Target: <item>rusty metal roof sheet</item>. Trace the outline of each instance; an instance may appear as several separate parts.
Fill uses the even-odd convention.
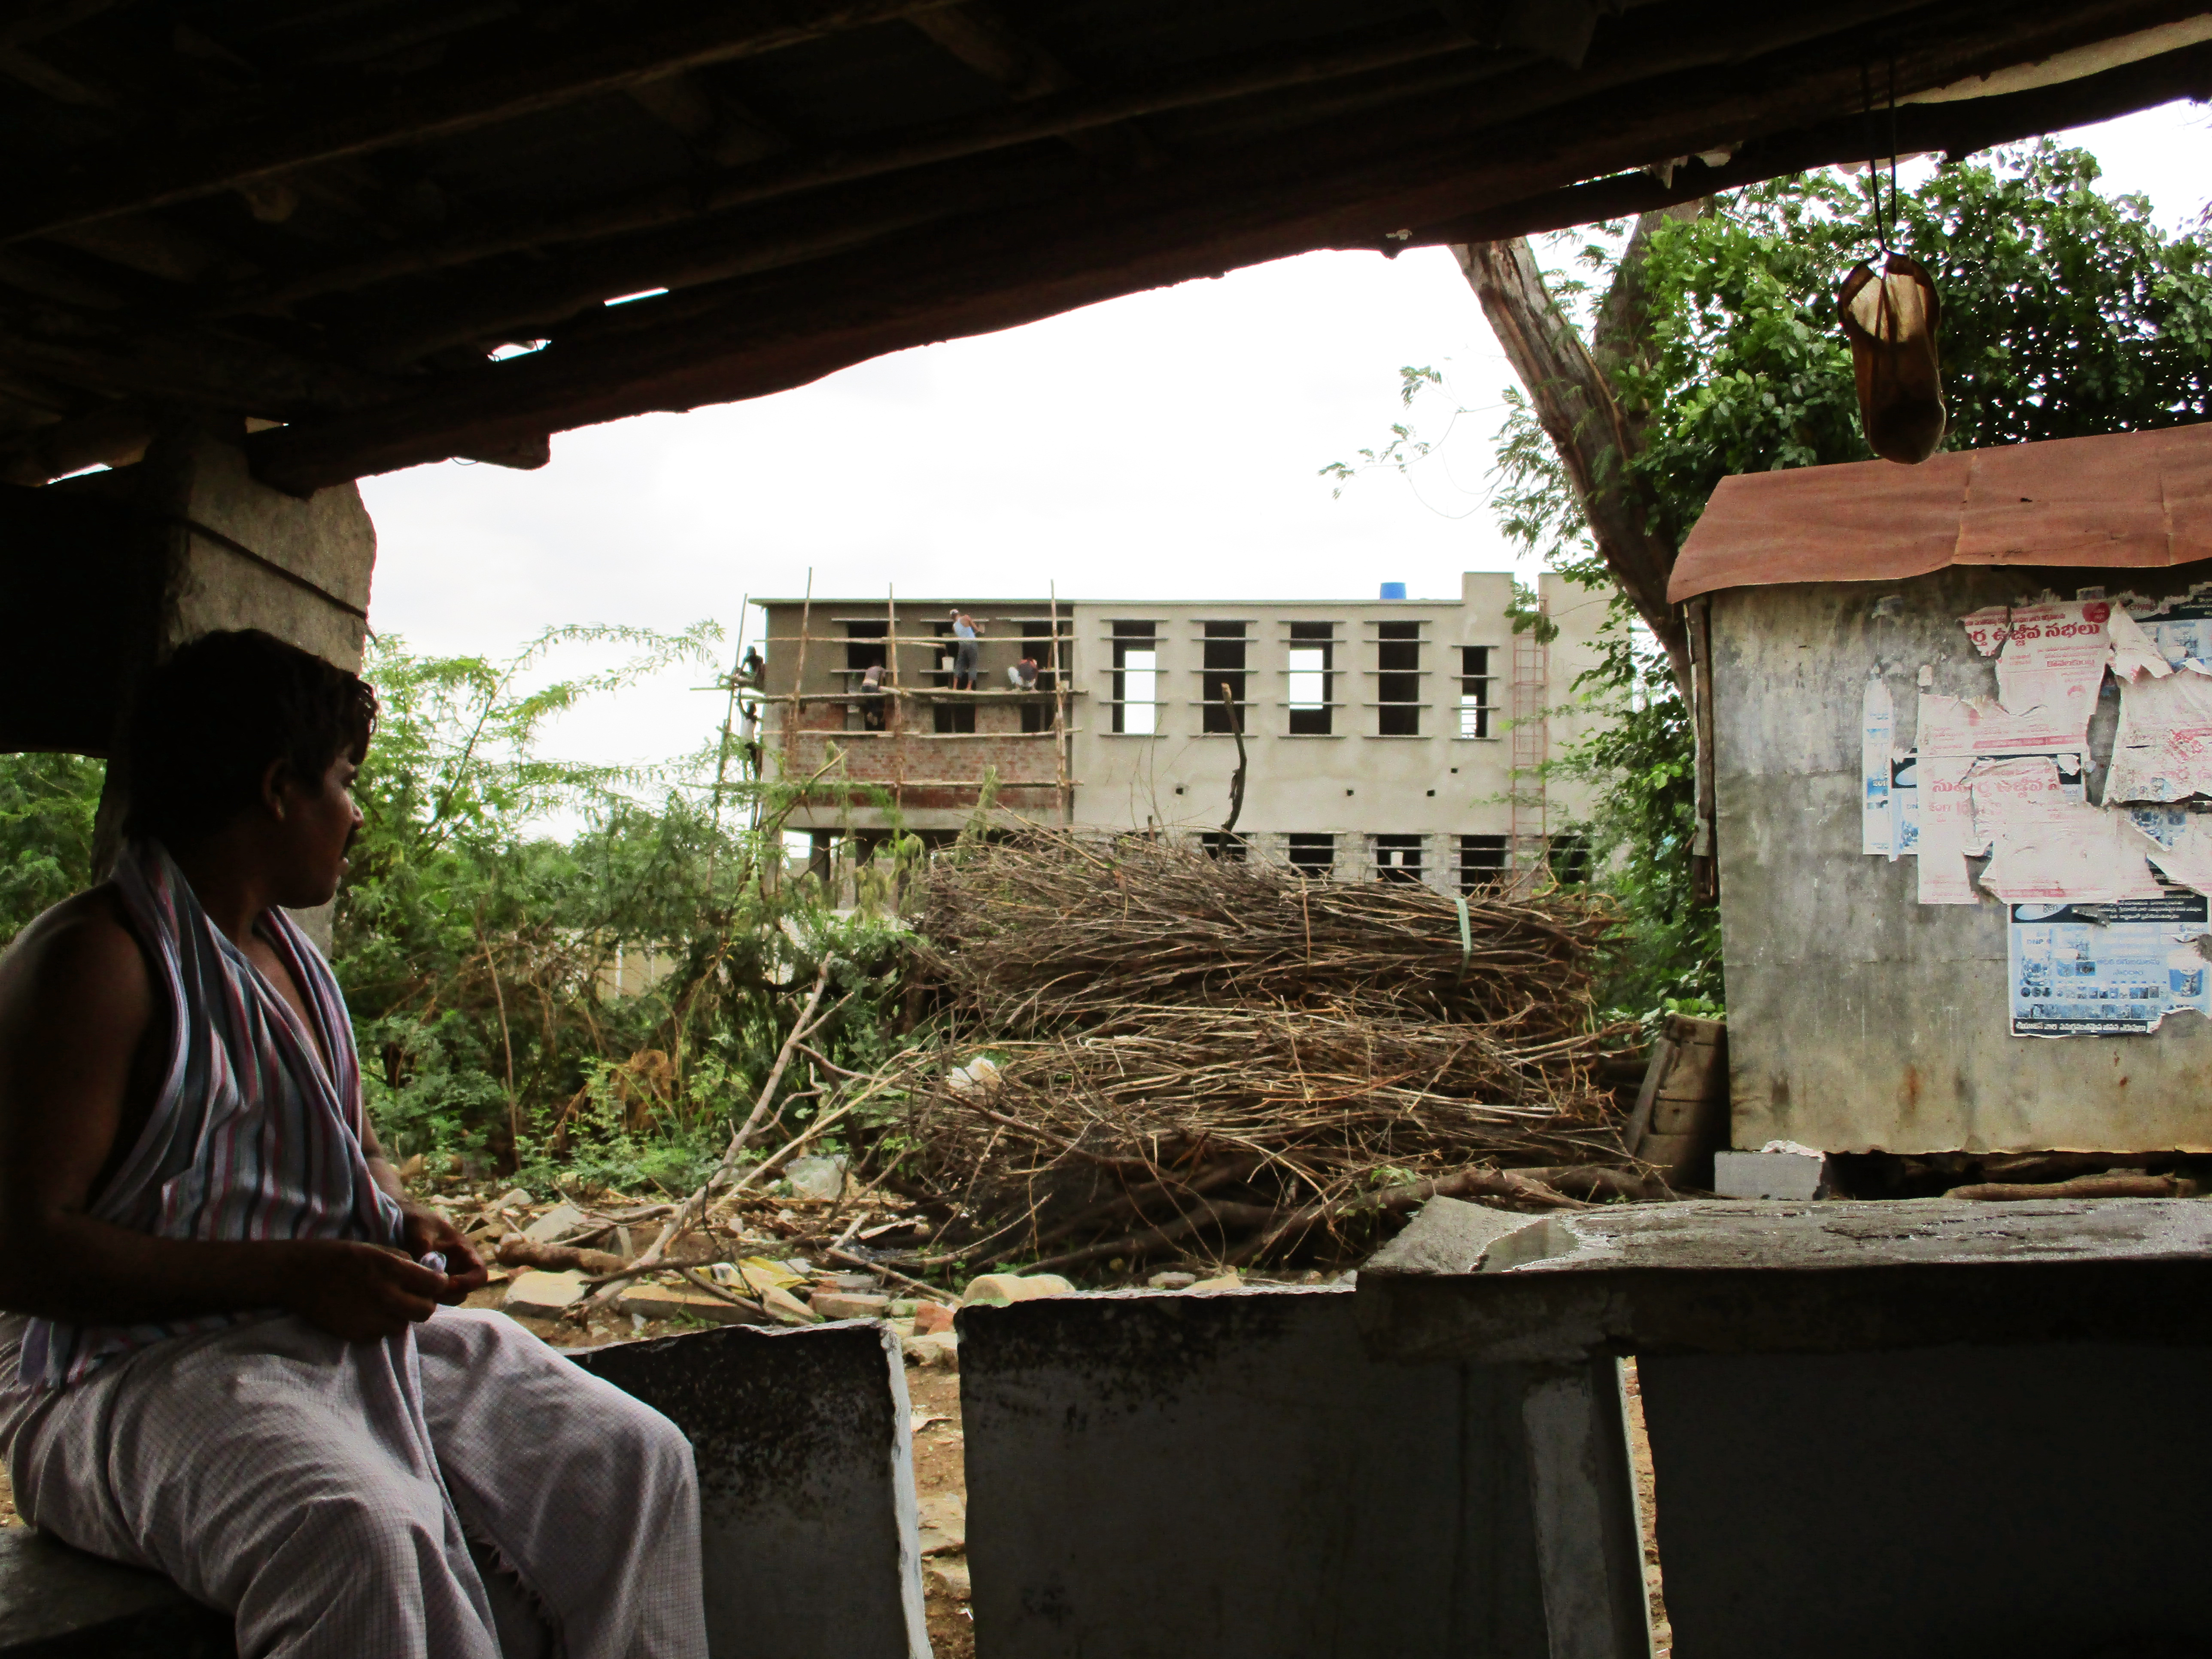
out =
[[[1729,477],[1723,481],[1681,551],[1668,586],[1670,602],[1735,586],[1790,583],[1896,580],[1958,564],[2142,568],[2171,566],[2212,558],[2212,422],[2154,431],[2085,437],[1942,454],[1911,468],[1881,460]]]

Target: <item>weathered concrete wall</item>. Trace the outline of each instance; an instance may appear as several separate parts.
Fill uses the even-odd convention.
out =
[[[2159,1451],[2192,1442],[2212,1408],[2212,1351],[2084,1345],[1851,1354],[1641,1358],[1638,1369],[1656,1479],[1656,1510],[1667,1603],[1679,1659],[1788,1654],[1794,1659],[2079,1659],[2091,1654],[2197,1652],[2203,1620],[2203,1565],[2212,1552],[2212,1514]],[[2158,1637],[2185,1639],[2187,1646],[2152,1647]]]
[[[978,1650],[985,1659],[1393,1659],[1427,1653],[1532,1659],[1548,1651],[1523,1437],[1522,1369],[1371,1363],[1354,1328],[1352,1292],[1334,1288],[1172,1295],[1137,1292],[963,1310],[958,1318],[968,1484],[967,1534]]]
[[[2204,1079],[2212,1060],[2212,1029],[2192,1014],[2171,1017],[2151,1036],[2045,1040],[2009,1035],[2005,909],[1992,898],[1972,907],[1918,905],[1916,862],[1862,854],[1859,714],[1863,684],[1879,666],[1899,708],[1898,744],[1911,740],[1917,672],[1929,665],[1936,693],[1995,696],[1994,666],[1978,656],[1956,618],[1980,606],[2100,586],[2160,596],[2206,578],[2203,566],[2165,572],[1956,568],[1899,584],[1783,586],[1726,591],[1713,599],[1717,827],[1729,1023],[1733,1145],[1754,1147],[1777,1136],[1832,1151],[2212,1149]],[[2111,684],[2091,732],[2093,757],[2107,753],[2114,711]]]
[[[773,1656],[773,1659],[927,1659],[908,1398],[897,1341],[883,1324],[849,1322],[784,1332],[736,1327],[602,1348],[578,1356],[578,1363],[664,1413],[691,1438],[701,1483],[706,1611],[711,1651],[717,1656]]]

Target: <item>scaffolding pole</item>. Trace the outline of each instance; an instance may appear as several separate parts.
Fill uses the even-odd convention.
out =
[[[1509,788],[1511,807],[1510,885],[1523,895],[1535,890],[1548,854],[1547,783],[1549,686],[1547,602],[1540,597],[1534,622],[1515,637],[1512,681],[1511,774]]]

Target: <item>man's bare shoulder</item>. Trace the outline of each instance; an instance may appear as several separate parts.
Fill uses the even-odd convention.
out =
[[[144,1026],[151,1005],[151,981],[143,951],[112,885],[101,884],[50,908],[23,929],[0,957],[0,1042],[29,1017],[44,1023],[58,1014],[82,1032],[88,1025],[100,1035],[134,1039]]]

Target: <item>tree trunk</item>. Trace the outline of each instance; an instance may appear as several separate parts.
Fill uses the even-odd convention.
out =
[[[1607,374],[1608,366],[1640,356],[1648,319],[1648,299],[1643,281],[1643,255],[1653,228],[1680,208],[1644,215],[1636,225],[1596,324],[1595,350],[1583,341],[1549,295],[1527,239],[1463,245],[1453,249],[1495,335],[1529,397],[1531,407],[1575,484],[1600,556],[1666,653],[1686,704],[1692,696],[1687,628],[1665,594],[1678,546],[1658,520],[1656,501],[1628,472],[1627,464],[1642,448],[1642,419],[1624,409]]]

